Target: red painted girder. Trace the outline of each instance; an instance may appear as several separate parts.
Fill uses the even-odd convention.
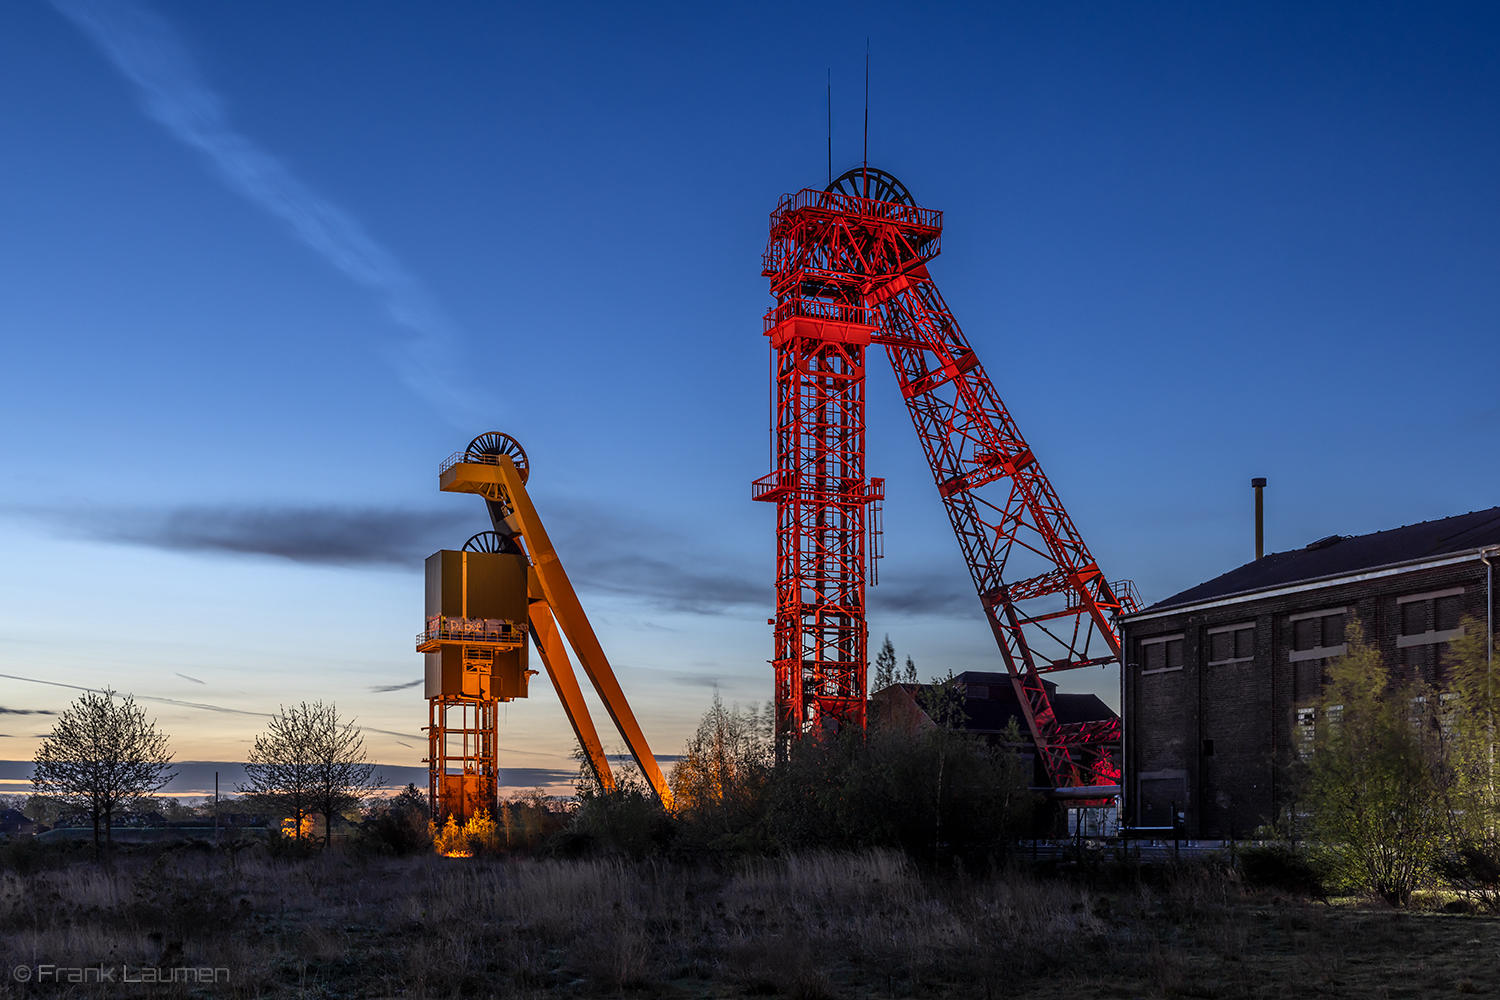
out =
[[[1107,719],[1080,723],[1060,724],[1052,741],[1058,745],[1075,745],[1109,743],[1118,744],[1123,736],[1119,719]]]
[[[1050,778],[1058,785],[1078,784],[1081,777],[1080,765],[1053,736],[1060,730],[1040,675],[1051,670],[1118,660],[1118,643],[1107,615],[1119,606],[1031,452],[931,282],[907,280],[907,287],[884,302],[881,339],[895,331],[901,339],[924,342],[925,351],[887,342],[887,349],[949,514],[1012,678]],[[1023,616],[1015,605],[1022,601],[1061,592],[1073,593],[1074,636],[1049,635],[1072,654],[1038,661],[1026,633],[1027,627],[1068,613]],[[1007,588],[1003,581],[1004,566],[1023,529],[1029,529],[1036,541],[1020,542],[1022,548],[1046,557],[1056,568]],[[996,524],[981,515],[974,491],[1003,479],[1011,480],[1010,496],[1001,507],[987,501],[984,506],[1000,515]],[[1085,647],[1095,631],[1108,647],[1106,656],[1079,655],[1080,640]],[[939,398],[933,393],[947,387],[953,399]]]

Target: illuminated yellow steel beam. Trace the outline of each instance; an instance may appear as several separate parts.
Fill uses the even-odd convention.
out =
[[[507,520],[515,524],[523,538],[546,601],[644,776],[669,810],[672,806],[672,794],[596,636],[514,464],[507,455],[493,455],[485,463],[458,462],[440,474],[441,491],[475,493],[492,500],[507,501],[514,511]]]
[[[614,790],[614,780],[596,730],[550,608],[541,598],[530,602],[529,611],[532,638],[582,749],[602,787],[607,790]],[[528,574],[532,581],[536,578],[534,571]],[[540,598],[539,584],[535,597]]]

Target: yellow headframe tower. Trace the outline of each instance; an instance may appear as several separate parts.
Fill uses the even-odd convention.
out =
[[[471,537],[462,551],[443,550],[428,558],[426,566],[426,629],[418,636],[417,649],[426,654],[425,693],[429,701],[430,800],[434,817],[465,818],[496,807],[498,788],[497,703],[528,696],[527,638],[534,644],[589,764],[603,787],[613,788],[614,780],[563,641],[565,636],[646,779],[669,809],[672,795],[525,488],[530,469],[523,448],[510,436],[494,431],[476,438],[463,453],[453,455],[440,466],[440,490],[484,497],[495,530]]]

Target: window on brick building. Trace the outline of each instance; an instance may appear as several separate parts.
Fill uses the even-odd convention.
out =
[[[1139,662],[1143,673],[1147,673],[1181,669],[1183,665],[1183,635],[1172,635],[1141,640]]]
[[[1302,613],[1290,616],[1292,648],[1288,657],[1292,665],[1293,699],[1298,702],[1305,702],[1317,697],[1322,689],[1327,664],[1331,659],[1346,654],[1345,627],[1347,608],[1333,608]]]
[[[1428,602],[1420,600],[1414,600],[1400,604],[1401,624],[1401,635],[1406,636],[1421,635],[1428,631],[1427,623],[1428,613]]]
[[[1441,685],[1446,643],[1463,634],[1461,622],[1463,587],[1456,587],[1439,591],[1404,596],[1397,599],[1400,622],[1400,634],[1397,641],[1402,679],[1408,682],[1417,680]]]
[[[1316,729],[1316,709],[1310,706],[1295,709],[1294,738],[1294,750],[1299,757],[1306,757],[1312,752]]]
[[[1439,723],[1442,735],[1445,739],[1452,740],[1456,734],[1457,715],[1461,709],[1460,696],[1457,692],[1445,692],[1440,695],[1439,714]]]
[[[1293,682],[1293,700],[1298,701],[1306,701],[1314,699],[1322,692],[1326,660],[1322,659],[1310,659],[1294,663]]]
[[[1210,666],[1248,662],[1254,659],[1255,632],[1254,623],[1241,624],[1208,629],[1207,636],[1209,651],[1208,663]]]
[[[1430,633],[1448,633],[1440,638],[1434,637],[1434,641],[1446,641],[1460,626],[1464,588],[1458,587],[1424,594],[1410,595],[1398,598],[1402,637],[1421,636]]]
[[[1400,680],[1407,683],[1419,680],[1429,682],[1433,680],[1435,664],[1435,647],[1431,645],[1416,645],[1399,649],[1400,671]]]
[[[1439,632],[1455,630],[1459,628],[1462,609],[1462,597],[1459,593],[1436,598],[1434,602],[1434,629]]]
[[[1293,650],[1300,651],[1336,647],[1344,643],[1345,612],[1341,610],[1333,613],[1314,613],[1304,616],[1294,616],[1292,620],[1293,634]]]

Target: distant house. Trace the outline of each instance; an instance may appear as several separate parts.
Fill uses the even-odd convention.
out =
[[[983,737],[991,743],[1001,743],[1010,724],[1015,723],[1020,735],[1020,743],[1014,747],[1033,770],[1033,786],[1044,787],[1050,783],[1035,751],[1035,744],[1029,732],[1013,682],[1008,673],[969,671],[957,675],[953,680],[964,696],[965,730]],[[921,706],[919,694],[926,684],[895,684],[871,694],[870,713],[872,724],[899,725],[909,729],[927,728],[936,725]],[[1095,695],[1058,693],[1056,683],[1042,679],[1059,723],[1073,723],[1117,719],[1117,714]]]
[[[38,832],[39,824],[26,816],[19,810],[12,808],[6,808],[0,815],[0,834],[11,835],[30,835]]]
[[[1461,634],[1466,617],[1493,631],[1493,562],[1500,560],[1500,507],[1355,537],[1328,536],[1296,550],[1268,555],[1120,619],[1123,652],[1125,817],[1133,826],[1170,827],[1172,809],[1183,814],[1188,836],[1218,839],[1245,836],[1276,818],[1288,800],[1284,764],[1308,751],[1327,662],[1346,653],[1349,623],[1357,618],[1369,639],[1403,677],[1439,684],[1446,679],[1444,656],[1449,641]]]

